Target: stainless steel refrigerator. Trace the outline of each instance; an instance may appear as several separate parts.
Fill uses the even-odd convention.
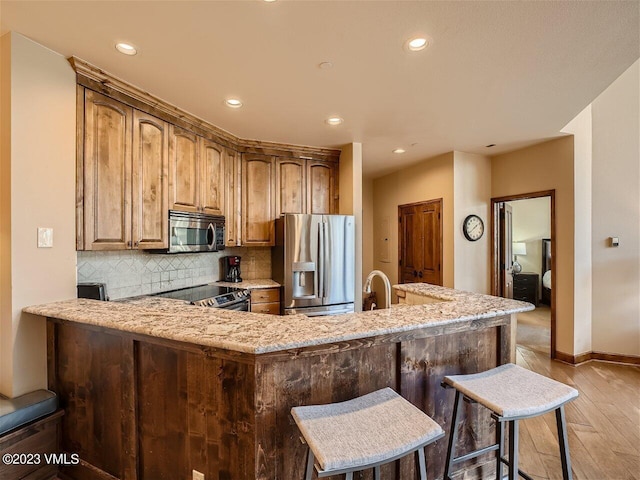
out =
[[[272,248],[272,278],[283,286],[281,309],[284,314],[302,313],[309,316],[329,315],[354,312],[355,280],[355,220],[353,216],[337,215],[286,214],[276,221],[276,246]]]

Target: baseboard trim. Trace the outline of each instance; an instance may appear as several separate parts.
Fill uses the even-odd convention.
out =
[[[570,355],[562,352],[556,351],[553,359],[574,365],[577,365],[591,360],[604,361],[640,366],[640,356],[615,354],[602,352],[594,352],[596,351],[587,352],[577,355]]]

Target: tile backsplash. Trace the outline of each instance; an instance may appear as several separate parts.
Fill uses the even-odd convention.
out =
[[[111,299],[115,299],[158,292],[222,280],[223,273],[220,258],[229,255],[238,255],[242,257],[241,271],[243,279],[271,278],[271,251],[269,247],[257,248],[237,248],[228,248],[222,252],[171,255],[165,254],[153,254],[142,251],[123,251],[103,252],[79,251],[77,257],[77,275],[78,283],[91,282],[101,282],[107,284],[107,294]]]

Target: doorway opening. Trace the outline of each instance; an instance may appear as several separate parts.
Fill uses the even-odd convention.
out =
[[[398,241],[399,255],[399,268],[398,277],[400,283],[423,282],[442,286],[443,282],[442,262],[443,256],[443,244],[442,199],[437,199],[424,202],[402,205],[398,206],[399,230]]]
[[[518,345],[543,353],[554,359],[556,355],[556,288],[555,195],[555,190],[544,191],[501,197],[492,199],[492,295],[526,301],[537,306],[534,311],[517,314],[517,334],[515,340]]]

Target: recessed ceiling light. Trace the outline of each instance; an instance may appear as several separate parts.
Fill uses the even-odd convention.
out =
[[[333,64],[330,62],[322,62],[319,64],[319,68],[324,69],[329,69],[333,67]]]
[[[121,43],[116,43],[115,47],[119,52],[128,55],[132,56],[137,54],[137,50],[133,45],[126,43]]]
[[[333,117],[329,117],[326,121],[327,124],[334,126],[342,124],[344,121],[341,117],[337,116],[331,116]]]
[[[392,153],[397,154],[401,154],[406,152],[406,150],[402,148],[397,148],[393,150]]]
[[[236,98],[230,98],[225,100],[225,104],[229,107],[234,108],[239,108],[243,105],[241,101],[242,100],[240,100]]]
[[[264,2],[268,3],[272,3],[276,1],[277,0],[264,0]]]
[[[405,44],[405,48],[409,51],[413,52],[420,51],[424,49],[428,46],[430,42],[428,37],[422,36],[418,36],[409,39]]]

